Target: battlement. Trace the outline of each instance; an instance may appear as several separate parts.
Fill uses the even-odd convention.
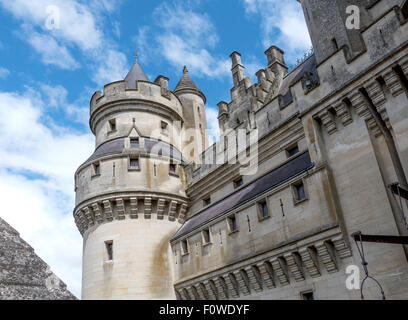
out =
[[[172,91],[168,90],[166,78],[160,77],[156,83],[140,80],[136,81],[136,89],[129,89],[128,82],[127,80],[118,81],[110,83],[104,86],[103,93],[100,90],[95,92],[90,101],[90,123],[91,129],[94,133],[95,125],[94,121],[99,112],[107,108],[125,104],[130,102],[134,104],[137,102],[143,103],[160,108],[164,108],[171,112],[175,118],[182,121],[182,108],[181,103],[177,96]]]

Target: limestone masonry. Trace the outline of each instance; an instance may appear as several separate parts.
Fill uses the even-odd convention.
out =
[[[160,75],[151,83],[136,60],[125,80],[110,83],[91,97],[89,126],[96,137],[95,152],[75,172],[76,202],[74,212],[75,222],[83,238],[83,264],[82,299],[360,299],[360,291],[346,288],[346,267],[353,265],[360,267],[360,281],[364,275],[358,250],[350,235],[360,230],[365,234],[407,236],[407,228],[398,206],[387,186],[395,182],[406,188],[408,166],[408,0],[301,0],[314,50],[295,68],[288,70],[282,50],[274,46],[265,50],[267,66],[256,73],[258,83],[253,84],[245,72],[240,53],[231,53],[233,85],[230,102],[219,101],[220,141],[209,147],[206,132],[205,97],[184,68],[182,78],[174,90],[168,89],[168,78]],[[382,285],[387,299],[408,299],[408,250],[402,244],[364,243],[369,273]],[[349,5],[357,5],[360,11],[360,29],[351,29],[346,26]],[[363,291],[365,299],[381,299],[381,293],[376,284],[368,279]]]

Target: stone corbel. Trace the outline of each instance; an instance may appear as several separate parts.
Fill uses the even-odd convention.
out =
[[[218,295],[217,295],[219,300],[227,300],[228,298],[228,294],[225,290],[220,278],[217,277],[212,279],[214,281],[215,287],[217,291]]]
[[[303,281],[304,277],[301,263],[300,259],[296,254],[292,253],[286,253],[284,256],[285,260],[286,259],[288,267],[290,271],[294,277],[296,282]]]
[[[95,218],[98,223],[102,223],[103,221],[103,216],[102,218],[100,207],[98,203],[93,203],[92,205],[92,209],[94,213]]]
[[[344,239],[342,235],[340,235],[336,237],[331,239],[338,254],[341,259],[343,259],[351,256],[352,254],[351,249]]]
[[[326,109],[319,112],[318,117],[322,122],[322,123],[325,127],[329,135],[330,135],[337,131],[337,125],[336,125],[334,116]]]
[[[317,250],[318,255],[325,266],[326,270],[330,273],[332,273],[338,271],[338,270],[334,254],[328,243],[325,242],[325,241],[321,241],[317,243],[316,242],[315,247]]]
[[[157,219],[163,219],[165,207],[165,199],[161,198],[159,198],[157,204]]]
[[[343,101],[339,101],[334,104],[333,107],[336,112],[337,116],[341,119],[343,125],[345,126],[349,124],[353,121],[352,118],[350,111],[346,105]]]
[[[217,298],[216,299],[216,294],[213,289],[213,288],[208,280],[205,280],[203,283],[207,292],[208,296],[208,299],[211,300],[216,300]]]
[[[176,212],[177,206],[177,201],[172,200],[170,203],[169,210],[169,216],[168,218],[170,221],[174,221],[175,219]]]
[[[117,217],[120,221],[121,220],[125,219],[125,211],[124,202],[122,198],[117,198],[116,201],[116,207]]]
[[[227,286],[229,294],[230,294],[232,298],[237,298],[239,297],[239,293],[237,289],[233,283],[229,274],[225,274],[224,273],[223,278]]]
[[[112,207],[110,201],[108,200],[104,200],[103,202],[105,218],[109,221],[112,221],[113,219]]]
[[[303,263],[308,271],[309,275],[313,278],[319,277],[321,274],[319,269],[316,255],[314,251],[307,247],[305,247],[298,250],[301,257]]]
[[[88,224],[88,226],[92,226],[94,225],[94,221],[89,207],[87,206],[86,206],[82,209],[85,216],[87,220]]]
[[[131,197],[130,200],[130,218],[133,219],[137,219],[138,217],[138,201],[137,197]]]
[[[242,274],[240,270],[234,270],[233,273],[238,284],[239,290],[245,296],[250,294],[250,289]]]
[[[285,263],[281,258],[275,257],[271,259],[270,262],[272,265],[273,270],[279,280],[279,281],[282,286],[288,285],[289,284],[289,280],[287,272]]]
[[[259,292],[263,290],[262,288],[262,284],[258,279],[253,268],[254,267],[249,266],[244,268],[248,276],[249,282],[256,292]]]
[[[275,284],[273,278],[272,270],[268,270],[268,266],[263,262],[259,263],[258,262],[257,266],[260,272],[260,274],[262,278],[263,283],[266,287],[270,289],[275,288]]]
[[[178,219],[178,221],[180,224],[184,223],[186,217],[187,205],[186,203],[182,203],[180,207]]]
[[[145,197],[144,200],[144,218],[146,219],[150,219],[151,217],[151,197]]]

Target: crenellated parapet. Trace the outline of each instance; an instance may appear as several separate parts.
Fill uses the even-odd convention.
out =
[[[180,223],[184,222],[188,203],[186,198],[175,197],[170,195],[138,192],[118,193],[114,195],[92,199],[78,205],[74,211],[74,216],[75,222],[79,230],[82,235],[91,227],[116,220],[139,219],[150,219],[176,221]]]
[[[118,81],[110,83],[104,86],[103,94],[101,91],[96,91],[92,97],[90,103],[90,126],[93,133],[95,132],[98,121],[107,115],[113,112],[112,108],[122,111],[129,110],[137,110],[146,111],[163,115],[177,121],[182,121],[182,107],[180,101],[177,96],[168,89],[168,79],[162,76],[157,79],[156,83],[140,80],[136,81],[135,89],[130,89],[127,80]]]

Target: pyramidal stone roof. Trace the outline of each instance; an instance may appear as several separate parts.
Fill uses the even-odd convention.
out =
[[[131,89],[136,89],[136,82],[137,80],[150,81],[139,64],[137,59],[129,72],[125,78],[128,82],[128,88]]]
[[[40,258],[35,254],[34,249],[21,238],[18,232],[14,229],[0,217],[0,300],[76,300],[75,296],[67,290],[66,286],[55,274],[50,271],[50,267]]]

